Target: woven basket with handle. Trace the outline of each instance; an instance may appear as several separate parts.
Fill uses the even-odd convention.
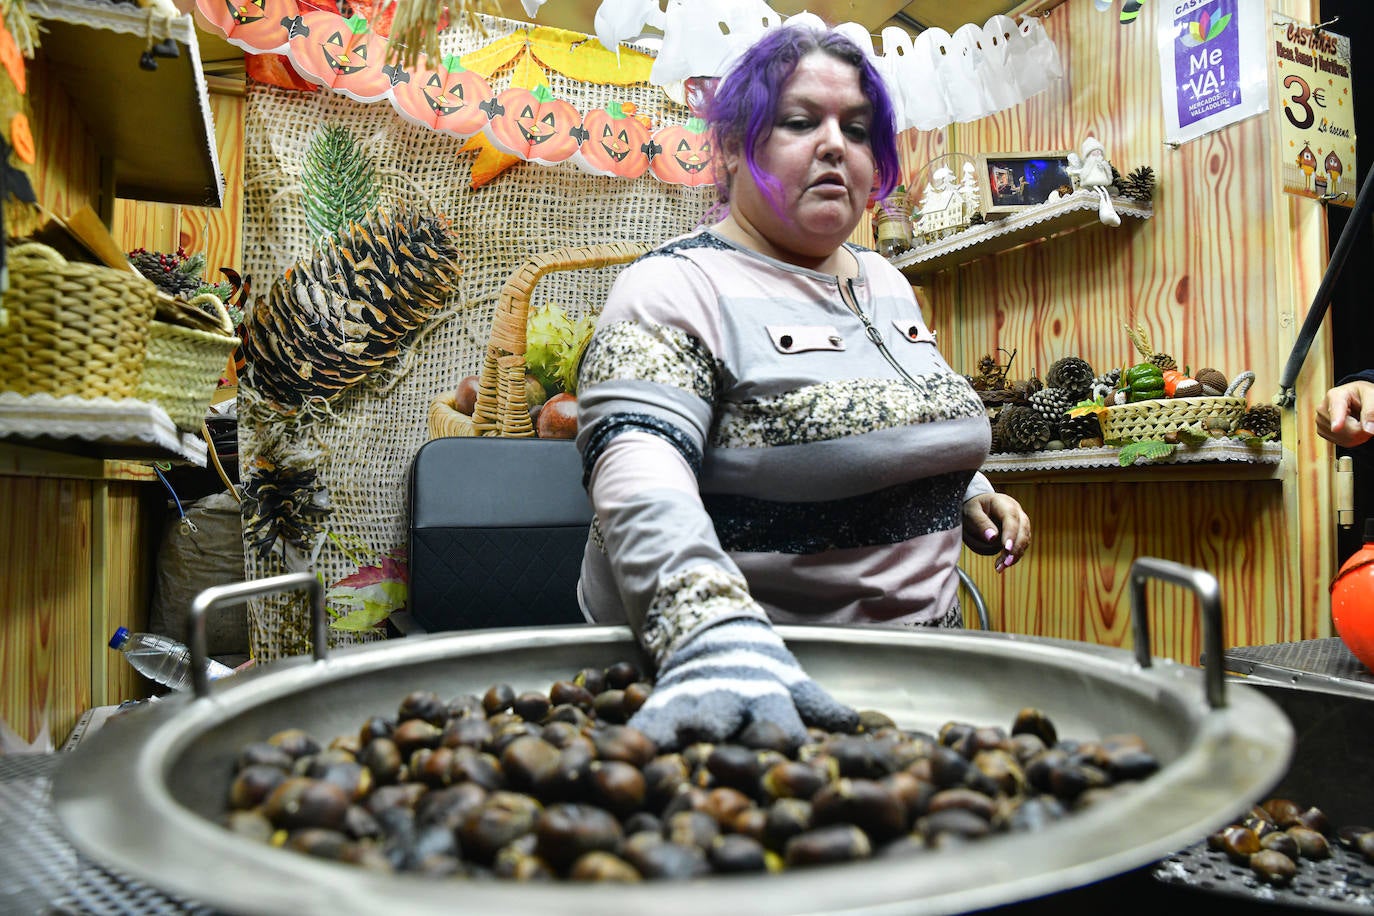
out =
[[[219,297],[208,293],[195,297],[180,307],[167,296],[151,325],[143,375],[136,392],[137,397],[161,406],[180,430],[200,432],[206,412],[239,339],[234,333],[231,319]]]
[[[429,432],[431,437],[474,435],[514,437],[533,437],[536,431],[531,420],[526,385],[526,337],[531,295],[538,281],[548,273],[605,267],[628,263],[648,251],[649,245],[617,242],[580,247],[561,248],[532,257],[513,273],[500,292],[480,375],[477,400],[471,418],[454,409],[453,392],[447,392],[432,400],[429,413]]]
[[[143,372],[149,331],[158,291],[154,284],[134,273],[81,262],[69,262],[52,247],[30,241],[16,245],[8,254],[10,281],[3,299],[9,319],[0,333],[0,389],[24,394],[74,395],[85,398],[123,399],[133,397]]]
[[[1230,432],[1247,408],[1246,394],[1254,379],[1254,373],[1246,371],[1233,380],[1224,396],[1154,399],[1109,407],[1099,417],[1104,440],[1126,442],[1156,439],[1189,427],[1200,427],[1208,431]]]

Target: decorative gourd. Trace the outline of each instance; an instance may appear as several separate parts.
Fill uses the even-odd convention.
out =
[[[695,187],[714,183],[713,149],[709,132],[703,119],[692,117],[683,125],[671,125],[657,131],[654,136],[654,154],[650,164],[653,172],[661,181]]]
[[[251,52],[268,52],[282,50],[287,44],[290,36],[289,25],[301,12],[295,0],[210,0],[197,0],[197,7],[209,21],[222,31],[230,42]]]
[[[626,178],[637,178],[644,174],[650,164],[647,149],[651,142],[650,132],[645,124],[633,115],[634,107],[612,101],[606,108],[590,110],[583,118],[585,137],[579,147],[580,165],[595,174],[610,175]]]
[[[480,131],[489,122],[486,112],[481,106],[494,96],[494,91],[486,79],[476,72],[464,68],[459,55],[446,55],[438,69],[420,66],[402,71],[397,76],[392,92],[393,102],[403,115],[420,125],[466,138]]]
[[[304,76],[360,101],[374,101],[387,95],[392,89],[391,79],[386,67],[387,40],[369,27],[367,20],[359,15],[344,19],[333,12],[319,10],[304,14],[289,43],[288,54]]]
[[[485,130],[493,144],[506,153],[531,161],[549,164],[568,160],[577,151],[583,131],[581,115],[574,106],[553,96],[547,85],[541,84],[532,90],[523,88],[507,88],[483,106],[491,118]]]

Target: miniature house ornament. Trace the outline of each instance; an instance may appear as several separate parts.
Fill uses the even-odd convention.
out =
[[[1106,158],[1103,146],[1095,137],[1089,136],[1082,145],[1080,162],[1070,164],[1069,170],[1071,174],[1077,169],[1077,182],[1080,188],[1095,190],[1099,197],[1098,218],[1105,226],[1119,226],[1121,222],[1120,216],[1116,212],[1107,189],[1113,182],[1111,163]]]

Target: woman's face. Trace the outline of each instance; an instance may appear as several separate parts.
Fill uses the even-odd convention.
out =
[[[726,164],[731,173],[731,214],[768,254],[801,266],[815,267],[835,252],[853,231],[863,215],[874,186],[875,164],[870,142],[871,104],[860,88],[858,70],[826,53],[812,52],[801,59],[783,89],[771,131],[759,143],[756,159],[763,170],[781,182],[781,199],[777,208],[755,182],[740,149],[726,150]]]

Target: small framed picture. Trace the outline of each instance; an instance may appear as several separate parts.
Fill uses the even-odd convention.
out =
[[[1074,189],[1070,166],[1070,151],[1044,151],[1012,153],[987,153],[978,155],[979,183],[984,217],[988,219],[998,218],[1072,194]]]

